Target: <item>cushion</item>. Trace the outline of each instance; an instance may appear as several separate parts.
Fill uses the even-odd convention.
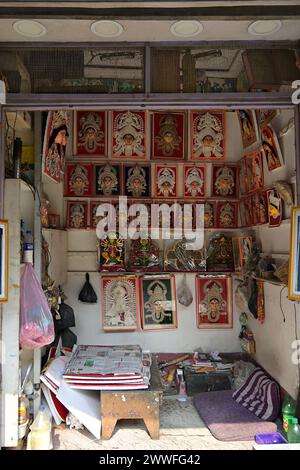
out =
[[[214,437],[219,440],[224,441],[246,441],[253,440],[256,434],[277,432],[277,427],[275,423],[261,420],[246,408],[237,403],[232,397],[232,390],[220,391],[208,392],[197,394],[194,398],[194,404],[200,416]]]
[[[241,387],[234,392],[232,396],[235,401],[250,411],[263,420],[267,420],[274,421],[278,416],[280,409],[280,392],[278,384],[272,380],[265,374],[263,370],[259,368],[255,368],[253,372],[249,376]]]

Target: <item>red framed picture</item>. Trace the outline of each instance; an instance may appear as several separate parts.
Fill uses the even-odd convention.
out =
[[[237,226],[238,203],[239,202],[225,201],[219,201],[217,204],[217,227],[220,228],[236,228]]]
[[[142,330],[156,330],[173,329],[177,328],[177,309],[176,298],[175,279],[174,275],[165,274],[160,276],[146,275],[140,278],[140,296],[141,318]]]
[[[137,329],[138,307],[139,303],[138,280],[134,275],[120,276],[111,276],[101,275],[101,289],[102,319],[102,327],[105,332],[124,331],[133,331]]]
[[[144,160],[147,158],[146,151],[146,112],[142,111],[134,111],[129,110],[125,111],[112,111],[112,158],[123,160]]]
[[[84,201],[71,201],[67,200],[67,209],[66,228],[71,229],[87,229],[88,206],[88,202]]]
[[[245,155],[246,161],[246,169],[247,177],[246,175],[247,187],[248,193],[250,193],[264,188],[264,177],[263,168],[262,151],[255,151]]]
[[[191,111],[191,160],[226,160],[226,115],[225,111]]]
[[[277,110],[269,109],[257,109],[256,112],[257,123],[259,127],[259,128],[263,128],[269,124],[276,116],[278,112]]]
[[[151,197],[151,167],[152,166],[138,163],[136,164],[124,164],[123,169],[124,174],[123,177],[124,186],[123,193],[128,197],[133,197],[137,198],[142,197]]]
[[[89,111],[74,111],[74,155],[80,157],[106,157],[107,153],[107,126],[106,111],[97,111],[91,110]]]
[[[267,196],[268,212],[269,226],[272,227],[276,227],[280,226],[282,219],[282,203],[280,195],[275,189],[270,189],[266,191]]]
[[[208,229],[217,227],[216,207],[216,202],[214,201],[210,201],[206,200],[204,206],[204,227]]]
[[[64,195],[70,197],[91,197],[93,194],[93,165],[86,163],[75,164],[71,163],[66,164],[65,178]]]
[[[118,201],[108,200],[100,200],[96,201],[90,201],[90,226],[92,229],[96,229],[98,223],[102,220],[104,224],[104,219],[106,218],[107,225],[107,229],[109,232],[118,230]],[[102,214],[97,214],[97,210],[100,205],[103,210],[101,210]]]
[[[273,128],[269,125],[261,129],[261,135],[263,151],[266,160],[267,166],[269,171],[272,171],[283,166],[283,158],[280,146],[275,132]]]
[[[234,267],[236,272],[238,272],[242,271],[245,264],[249,258],[250,254],[251,254],[252,244],[253,241],[251,236],[246,237],[240,236],[238,237],[233,237],[232,240],[233,249],[234,263]]]
[[[121,165],[115,164],[111,164],[107,161],[106,163],[94,165],[95,189],[95,194],[98,196],[102,196],[106,197],[111,196],[117,196],[121,194],[122,188],[122,172]]]
[[[248,227],[252,226],[252,199],[248,197],[244,197],[240,199],[239,206],[240,223],[240,227]]]
[[[128,207],[127,216],[128,230],[135,232],[135,231],[140,232],[150,229],[151,225],[151,200],[147,199],[129,199],[127,206]]]
[[[168,159],[177,160],[183,160],[185,156],[185,134],[186,112],[162,112],[153,112],[152,117],[152,153],[151,155],[152,159],[159,159],[164,160]]]
[[[187,164],[183,166],[183,177],[184,197],[189,198],[201,198],[205,197],[206,166],[205,165],[193,164],[195,165]]]
[[[106,235],[105,233],[99,241],[99,271],[108,271],[112,272],[125,271],[125,253],[126,241],[116,232],[110,232]]]
[[[246,148],[258,142],[258,131],[256,118],[254,110],[248,109],[244,109],[242,110],[237,110],[237,114],[240,126],[240,129],[242,138],[243,148]]]
[[[44,134],[42,158],[42,172],[55,182],[58,183],[62,181],[64,177],[66,152],[67,147],[69,140],[69,135],[71,119],[70,114],[70,113],[62,110],[58,111],[52,111],[48,112]]]
[[[177,190],[178,182],[177,184],[178,176],[178,170],[177,165],[171,165],[155,164],[155,196],[159,198],[177,198]]]
[[[264,224],[268,222],[268,212],[266,194],[263,190],[252,195],[251,200],[252,212],[251,210],[252,218],[252,225],[259,225]]]
[[[212,197],[231,198],[238,198],[238,171],[239,165],[231,164],[212,164],[212,189],[211,193]]]
[[[248,191],[247,172],[246,159],[244,156],[239,162],[239,192],[240,196],[246,195]]]
[[[233,327],[232,296],[232,282],[231,277],[222,275],[210,276],[204,276],[196,276],[196,303],[197,327],[201,329],[229,329]]]

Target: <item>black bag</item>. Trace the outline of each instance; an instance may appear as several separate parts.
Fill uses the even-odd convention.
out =
[[[79,294],[78,299],[79,300],[86,303],[96,303],[97,301],[97,296],[92,286],[89,281],[89,275],[90,274],[86,273],[86,281],[84,285]]]
[[[58,314],[57,312],[53,312],[55,330],[55,334],[67,328],[76,326],[75,325],[75,318],[73,308],[63,302],[59,307]]]

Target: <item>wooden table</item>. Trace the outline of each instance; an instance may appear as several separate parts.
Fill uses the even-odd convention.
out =
[[[101,408],[102,430],[102,439],[110,439],[113,433],[117,420],[122,419],[143,419],[147,429],[152,439],[159,439],[160,422],[159,419],[159,408],[162,398],[163,391],[158,367],[156,361],[153,361],[151,367],[151,376],[149,388],[145,390],[101,391]]]

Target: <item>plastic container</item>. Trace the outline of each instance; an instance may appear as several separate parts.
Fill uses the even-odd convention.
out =
[[[30,446],[31,450],[49,450],[51,442],[51,424],[49,419],[45,410],[45,405],[40,405],[39,411],[35,419],[30,428],[31,430],[31,435]]]
[[[28,411],[28,401],[24,395],[20,395],[22,396],[19,396],[18,415],[18,423],[19,425],[23,425],[28,422],[27,409]]]
[[[288,442],[291,443],[300,443],[300,427],[298,423],[298,419],[296,418],[292,418],[289,426],[288,433]]]
[[[259,434],[255,435],[255,439],[256,443],[261,444],[281,444],[289,442],[278,432],[276,432],[274,433]]]
[[[295,401],[290,395],[286,395],[286,396],[283,402],[282,409],[283,423],[283,427],[285,434],[286,437],[288,432],[289,426],[289,418],[293,418],[295,415],[296,405]]]

